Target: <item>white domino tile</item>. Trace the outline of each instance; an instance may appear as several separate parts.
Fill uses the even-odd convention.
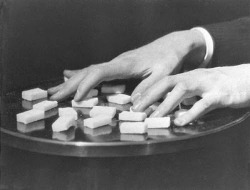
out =
[[[124,94],[114,94],[112,95],[108,95],[107,98],[108,102],[119,104],[126,104],[131,102],[131,96]]]
[[[84,126],[94,129],[95,128],[107,125],[111,123],[112,123],[112,118],[108,116],[103,115],[99,115],[99,116],[92,118],[88,118],[84,120]]]
[[[45,118],[45,112],[40,110],[35,110],[34,109],[20,113],[16,115],[17,122],[20,122],[26,124],[34,122]]]
[[[73,100],[72,101],[72,107],[92,107],[97,105],[98,103],[98,98],[96,97],[97,98],[92,98],[77,102]]]
[[[119,116],[119,120],[126,121],[144,121],[146,119],[147,115],[145,112],[136,112],[124,111],[120,113]]]
[[[146,117],[145,122],[147,125],[148,129],[155,128],[166,128],[170,127],[171,122],[170,117],[156,117],[154,118],[147,118]]]
[[[22,91],[22,98],[26,100],[31,101],[44,98],[47,98],[47,91],[45,90],[43,90],[39,88],[33,88],[35,89],[25,90],[27,91]]]
[[[147,126],[145,122],[120,122],[120,127],[119,125],[120,133],[129,134],[142,134],[147,133]]]

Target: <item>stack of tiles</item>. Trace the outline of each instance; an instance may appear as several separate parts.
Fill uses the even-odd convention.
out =
[[[30,110],[20,113],[19,112],[16,116],[17,124],[17,130],[23,133],[27,133],[39,130],[43,130],[45,127],[44,121],[45,117],[45,112],[55,107],[58,105],[56,101],[46,101],[48,100],[42,101],[42,100],[47,98],[47,91],[37,88],[28,90],[22,91],[22,99],[23,97],[22,103],[23,107]],[[36,102],[40,102],[41,103],[36,103]],[[29,105],[27,106],[24,105]]]
[[[119,114],[119,120],[123,122],[120,122],[120,127],[119,125],[120,131],[121,133],[134,134],[142,134],[147,133],[147,126],[145,122],[142,122],[146,119],[147,115],[146,113],[142,112],[132,112],[124,111]]]
[[[26,124],[31,123],[36,121],[41,120],[45,118],[45,113],[44,111],[32,109],[32,110],[27,111],[20,113],[16,115],[17,121],[18,122],[20,122]]]
[[[88,127],[93,129],[96,128],[103,126],[108,125],[112,123],[112,118],[115,116],[116,112],[116,108],[114,107],[98,106],[94,106],[90,112],[90,118],[84,120],[84,126]]]
[[[22,123],[18,122],[17,125],[17,130],[22,133],[28,133],[36,131],[43,130],[45,127],[45,122],[44,120],[41,120],[27,124]]]

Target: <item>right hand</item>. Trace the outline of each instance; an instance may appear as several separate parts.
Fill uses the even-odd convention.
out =
[[[162,79],[153,85],[146,91],[142,95],[133,105],[133,111],[140,112],[144,111],[151,105],[160,99],[165,94],[169,93],[165,100],[160,104],[150,117],[162,117],[170,113],[179,104],[186,98],[197,96],[201,97],[187,112],[174,120],[174,123],[179,126],[183,126],[205,114],[215,109],[227,107],[236,108],[250,107],[250,64],[243,64],[238,66],[218,67],[207,69],[197,69],[192,71],[171,76],[167,76]]]
[[[48,92],[52,95],[50,99],[57,100],[61,100],[76,92],[75,101],[80,101],[87,95],[88,91],[96,86],[103,81],[108,81],[116,79],[141,78],[142,82],[136,87],[132,94],[132,102],[152,85],[164,77],[173,74],[180,72],[184,61],[188,59],[198,63],[202,62],[205,52],[205,42],[202,35],[198,31],[186,30],[188,31],[173,32],[137,49],[126,52],[118,56],[109,62],[90,66],[81,70],[71,71],[64,71],[64,75],[70,79],[64,83],[49,89]]]

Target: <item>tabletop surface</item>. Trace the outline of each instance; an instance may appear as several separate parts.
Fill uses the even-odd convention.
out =
[[[90,108],[74,108],[78,111],[79,118],[77,121],[77,127],[71,127],[69,130],[61,132],[53,132],[51,128],[52,123],[58,118],[58,108],[55,108],[45,113],[46,119],[26,125],[16,122],[16,114],[27,110],[32,109],[32,105],[42,100],[31,102],[21,99],[21,93],[23,89],[7,93],[2,102],[1,127],[2,142],[10,146],[35,152],[66,156],[89,157],[105,157],[122,156],[145,155],[149,155],[161,153],[167,153],[176,149],[176,146],[189,148],[188,143],[198,139],[218,133],[234,126],[246,119],[250,114],[248,110],[244,109],[222,109],[213,111],[185,127],[178,127],[171,124],[170,128],[166,129],[149,129],[147,134],[142,135],[120,134],[119,129],[119,122],[116,115],[111,125],[104,126],[96,129],[91,129],[83,126],[83,119],[89,117]],[[118,113],[122,111],[129,110],[131,104],[121,105],[106,102],[105,95],[100,94],[99,99],[99,105],[116,107]],[[39,87],[45,89],[61,82],[62,81],[45,81],[33,87]],[[59,103],[59,107],[71,107],[71,98]]]

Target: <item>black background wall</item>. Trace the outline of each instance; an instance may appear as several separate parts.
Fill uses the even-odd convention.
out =
[[[62,76],[62,71],[66,68],[71,69],[82,68],[92,64],[108,61],[115,56],[127,50],[135,48],[167,33],[176,30],[187,29],[194,26],[228,20],[249,14],[249,0],[0,0],[0,19],[1,25],[0,30],[1,34],[0,38],[1,46],[1,76],[3,92],[30,85],[42,80],[57,78]]]

